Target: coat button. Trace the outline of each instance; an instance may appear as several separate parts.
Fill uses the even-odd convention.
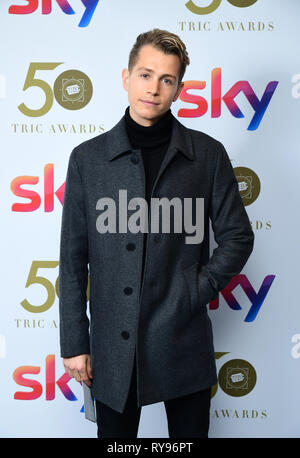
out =
[[[126,247],[128,251],[132,251],[135,250],[136,246],[134,243],[128,243],[126,246]]]
[[[124,290],[123,290],[126,295],[131,295],[133,291],[134,290],[130,287],[125,287]]]
[[[137,164],[139,162],[139,158],[135,155],[132,155],[131,158],[131,162],[135,164]]]
[[[122,331],[121,335],[122,335],[123,338],[127,340],[129,337],[130,336],[128,332],[126,331]]]

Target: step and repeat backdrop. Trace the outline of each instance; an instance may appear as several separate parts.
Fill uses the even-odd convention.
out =
[[[107,131],[118,122],[128,105],[127,92],[122,88],[121,71],[127,67],[129,52],[138,34],[156,27],[176,33],[185,41],[191,62],[184,77],[185,85],[178,100],[171,107],[173,113],[185,126],[205,132],[221,141],[226,148],[238,180],[241,194],[255,234],[255,249],[244,268],[208,307],[213,326],[218,383],[212,390],[210,437],[300,437],[300,339],[299,272],[300,90],[299,18],[300,4],[298,0],[24,0],[2,0],[0,7],[1,61],[0,65],[1,155],[1,232],[0,379],[0,437],[96,437],[96,424],[84,419],[82,386],[65,374],[59,349],[58,276],[60,228],[67,164],[72,149],[81,142]],[[143,407],[138,437],[168,437],[166,414],[163,402]],[[211,235],[211,251],[216,246]]]

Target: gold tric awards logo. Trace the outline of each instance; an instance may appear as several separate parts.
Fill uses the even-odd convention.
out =
[[[37,118],[45,115],[51,110],[54,99],[64,108],[71,110],[79,110],[86,106],[91,100],[93,92],[93,87],[90,78],[83,72],[74,69],[65,71],[58,76],[54,83],[53,90],[50,84],[44,79],[36,78],[36,73],[42,71],[46,73],[53,71],[63,63],[47,62],[31,62],[24,82],[23,91],[27,91],[34,87],[39,89],[41,98],[45,103],[39,107],[34,109],[22,102],[18,107],[19,111],[25,116]]]
[[[55,77],[52,73],[59,71],[60,67],[65,62],[31,62],[29,65],[22,90],[25,94],[21,96],[23,100],[17,107],[24,116],[37,119],[37,122],[32,121],[28,122],[10,120],[11,127],[14,134],[67,134],[100,134],[105,130],[103,124],[93,123],[82,119],[76,118],[76,123],[61,119],[57,122],[48,124],[46,119],[44,124],[38,119],[48,114],[54,105],[54,109],[57,110],[57,116],[61,116],[62,111],[71,110],[72,112],[84,109],[90,102],[93,96],[93,85],[91,80],[87,74],[77,69],[68,69],[60,73]],[[89,116],[88,111],[84,115]],[[50,82],[53,78],[54,82]]]
[[[239,189],[240,195],[242,199],[245,206],[252,204],[258,197],[260,193],[260,189],[261,187],[259,178],[256,173],[252,170],[246,167],[235,167],[234,170],[235,175],[238,182]]]
[[[244,396],[250,393],[253,389],[255,387],[257,378],[255,369],[248,361],[240,359],[235,359],[229,361],[222,366],[220,370],[218,375],[218,379],[219,385],[224,392],[229,395],[235,397],[239,397]]]
[[[77,70],[68,70],[59,75],[56,80],[54,84],[54,95],[57,102],[64,108],[71,110],[77,110],[82,108],[88,104],[92,97],[93,89],[91,81],[87,75]]]
[[[185,5],[190,11],[196,14],[202,15],[206,15],[211,13],[215,11],[220,5],[222,0],[212,0],[209,5],[205,6],[200,6],[196,5],[195,1],[189,0]],[[256,0],[227,0],[231,5],[237,7],[242,8],[251,6],[258,1]],[[196,3],[202,3],[199,0]]]

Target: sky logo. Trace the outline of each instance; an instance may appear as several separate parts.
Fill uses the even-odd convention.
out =
[[[242,92],[253,109],[254,114],[246,130],[254,131],[258,128],[269,105],[279,81],[269,81],[260,100],[248,81],[238,81],[222,96],[222,79],[221,68],[214,68],[211,73],[211,88],[210,92],[211,100],[211,118],[217,118],[221,116],[222,101],[224,103],[231,114],[236,118],[245,118],[235,99]],[[197,108],[183,108],[178,111],[178,116],[187,118],[202,117],[208,110],[208,101],[202,96],[187,92],[194,89],[202,90],[206,88],[206,81],[191,80],[184,82],[184,86],[179,96],[180,100],[197,105]]]
[[[45,363],[45,373],[43,378],[44,383],[32,378],[28,378],[27,375],[40,375],[42,368],[41,366],[21,366],[15,369],[12,376],[16,384],[27,389],[24,391],[16,391],[13,396],[15,400],[30,401],[37,399],[43,396],[46,401],[53,401],[56,397],[56,390],[59,389],[59,391],[67,401],[77,401],[78,399],[68,384],[72,380],[66,372],[57,379],[55,364],[55,354],[50,354],[46,356]],[[84,406],[83,404],[79,412],[84,412]],[[78,384],[79,390],[82,390],[79,383]]]
[[[42,14],[46,15],[52,13],[52,4],[55,3],[59,6],[64,13],[69,15],[76,14],[68,0],[26,0],[28,5],[11,5],[8,10],[9,14],[30,14],[34,12],[38,9],[39,2],[41,6]],[[80,27],[87,27],[90,23],[91,19],[98,4],[99,0],[81,0],[81,1],[85,8],[83,15],[78,25]]]
[[[12,180],[11,187],[13,194],[19,197],[31,200],[28,202],[13,203],[12,208],[11,206],[12,211],[21,212],[31,212],[36,210],[40,207],[43,197],[44,209],[45,212],[50,212],[54,210],[54,197],[55,195],[62,205],[63,202],[65,186],[65,182],[55,190],[54,187],[54,164],[49,163],[44,166],[44,176],[43,191],[40,193],[33,190],[23,189],[22,185],[34,185],[38,184],[40,180],[39,176],[19,176]]]
[[[13,378],[16,384],[32,389],[29,391],[16,391],[14,394],[14,399],[19,400],[33,400],[39,398],[44,391],[46,402],[55,399],[55,395],[56,387],[58,387],[60,391],[67,400],[72,401],[78,400],[68,384],[71,379],[67,373],[65,373],[57,379],[55,372],[55,355],[51,354],[46,356],[45,365],[45,383],[44,390],[42,384],[37,380],[25,377],[28,374],[40,374],[41,370],[41,366],[21,366],[16,369],[13,374]]]
[[[251,322],[255,320],[261,307],[264,302],[272,284],[275,278],[275,275],[267,275],[264,279],[260,288],[258,292],[256,292],[245,274],[239,274],[234,277],[229,283],[221,292],[222,295],[229,307],[233,310],[243,310],[233,293],[234,289],[238,286],[240,286],[247,296],[251,304],[250,308],[244,320],[246,322]],[[216,299],[210,302],[209,307],[210,310],[214,310],[219,308],[219,296]]]

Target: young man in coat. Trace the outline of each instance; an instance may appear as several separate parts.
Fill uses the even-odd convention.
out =
[[[222,143],[202,132],[185,127],[171,113],[170,106],[178,97],[183,86],[182,79],[189,61],[185,45],[178,36],[164,30],[154,29],[138,36],[130,53],[128,68],[122,71],[123,86],[128,93],[129,105],[120,121],[110,130],[75,147],[69,158],[62,217],[59,272],[60,340],[64,367],[70,376],[91,386],[97,409],[98,437],[137,437],[141,409],[143,405],[164,401],[170,437],[208,437],[211,386],[217,382],[211,322],[206,307],[245,265],[253,249],[254,234],[241,198],[231,162]],[[209,218],[218,246],[209,257]],[[90,278],[90,297],[87,296],[88,274]],[[90,321],[86,314],[89,298]]]

